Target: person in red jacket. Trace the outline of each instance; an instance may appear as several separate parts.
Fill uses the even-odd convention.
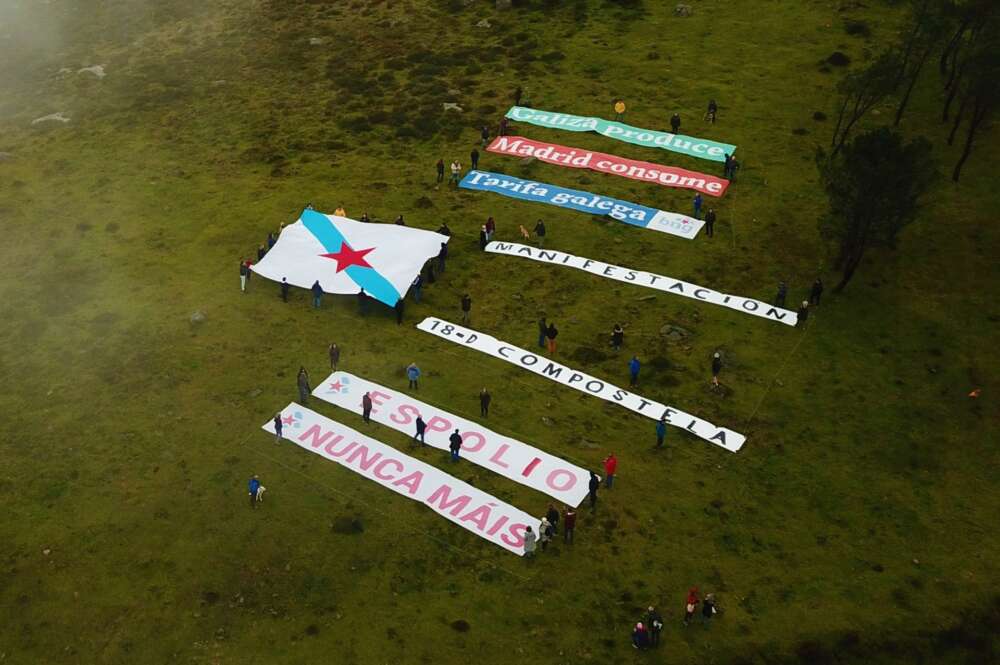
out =
[[[613,452],[603,462],[606,475],[605,485],[608,489],[612,488],[614,476],[616,472],[617,464],[617,460]]]
[[[576,522],[576,509],[567,505],[564,509],[563,517],[564,543],[570,544],[573,542]]]
[[[698,588],[696,587],[692,587],[687,595],[685,613],[684,624],[688,625],[694,614],[697,604],[700,602]]]

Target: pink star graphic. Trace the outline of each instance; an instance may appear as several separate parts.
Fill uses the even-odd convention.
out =
[[[330,390],[335,392],[339,392],[342,387],[342,383],[338,380],[336,382],[328,384],[330,385]]]
[[[283,416],[282,418],[282,422],[286,425],[290,425],[294,422],[295,418],[294,415],[289,414],[288,416]]]

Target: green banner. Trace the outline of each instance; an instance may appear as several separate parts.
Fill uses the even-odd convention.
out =
[[[639,128],[617,122],[595,117],[586,117],[540,110],[524,107],[514,106],[507,112],[506,117],[512,120],[549,128],[580,132],[592,131],[607,137],[641,146],[659,148],[711,161],[724,162],[727,154],[732,155],[736,149],[734,145],[672,133]]]

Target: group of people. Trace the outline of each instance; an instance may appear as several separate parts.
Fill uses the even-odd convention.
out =
[[[811,286],[808,299],[802,301],[797,311],[797,327],[804,327],[808,318],[810,306],[819,306],[821,297],[824,290],[824,286],[821,278],[818,276]],[[778,283],[777,293],[773,303],[777,307],[785,307],[788,290],[787,284],[783,281]]]
[[[662,617],[654,606],[649,606],[639,622],[634,625],[631,636],[632,646],[637,649],[655,648],[659,645],[661,635],[664,625]],[[704,599],[699,598],[699,591],[697,587],[692,587],[689,591],[685,600],[685,614],[683,622],[687,627],[695,615],[699,604],[701,605],[701,622],[707,627],[718,612],[714,594],[710,593],[705,595]]]
[[[526,557],[533,557],[537,549],[546,550],[549,544],[559,533],[560,523],[562,524],[564,544],[572,544],[574,539],[577,515],[575,508],[565,504],[562,514],[551,502],[546,513],[540,519],[539,531],[537,535],[529,525],[524,535],[524,553]]]

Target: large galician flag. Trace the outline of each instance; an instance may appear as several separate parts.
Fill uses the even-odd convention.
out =
[[[356,294],[362,289],[370,296],[392,307],[406,294],[410,285],[427,260],[438,255],[442,246],[449,238],[438,233],[396,225],[358,222],[344,217],[329,215],[306,209],[296,223],[284,228],[276,244],[253,268],[257,274],[280,283],[284,277],[290,285],[310,289],[317,280],[325,293]]]

